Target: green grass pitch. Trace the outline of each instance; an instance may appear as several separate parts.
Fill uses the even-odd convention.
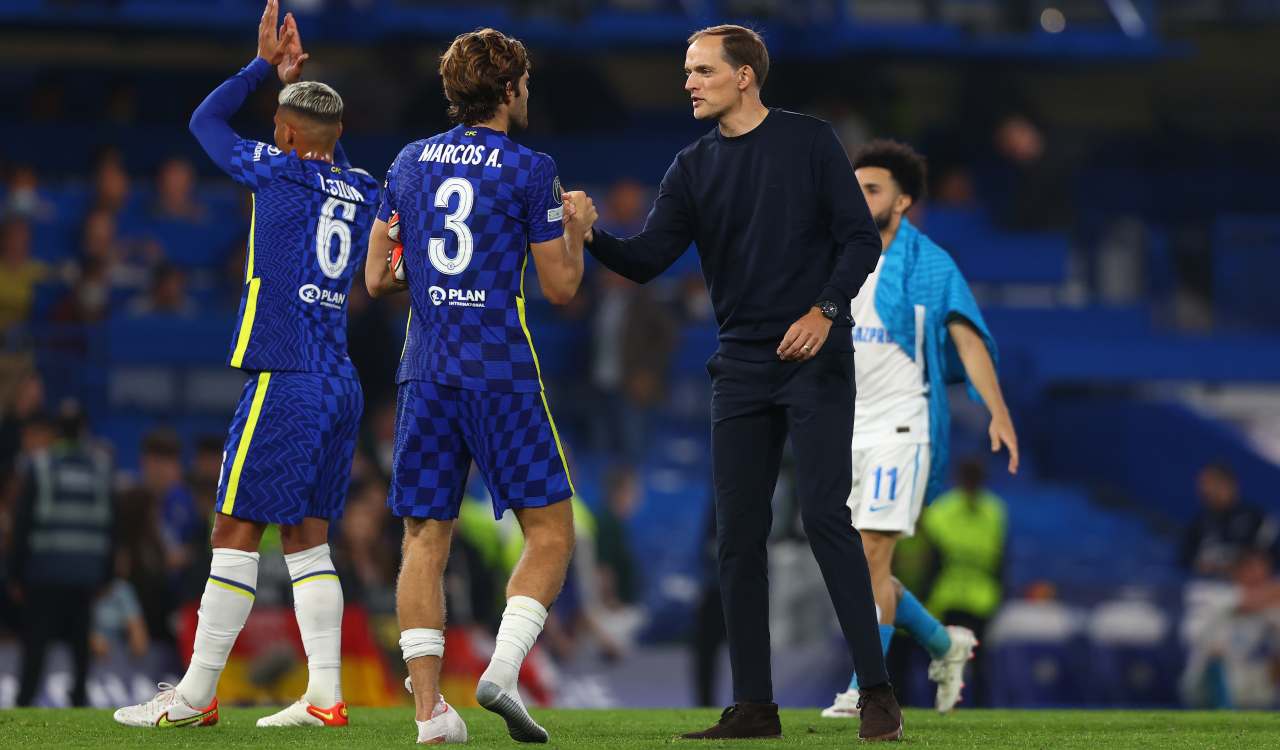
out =
[[[1121,748],[1189,749],[1280,748],[1280,713],[1068,711],[996,711],[962,710],[946,718],[921,709],[907,712],[905,748],[1017,748],[1021,750],[1075,748],[1110,750]],[[198,729],[142,730],[116,726],[109,711],[21,709],[0,711],[0,748],[177,748],[376,748],[413,747],[416,736],[409,707],[389,709],[353,709],[351,726],[344,729],[258,730],[253,722],[268,709],[223,709],[219,726]],[[709,710],[671,710],[537,710],[534,715],[552,733],[549,747],[579,749],[691,747],[752,749],[850,747],[858,744],[856,722],[820,718],[815,710],[783,710],[784,739],[779,741],[689,742],[672,740],[679,732],[709,726],[719,714]],[[480,709],[462,709],[471,737],[470,748],[514,748],[499,718]]]

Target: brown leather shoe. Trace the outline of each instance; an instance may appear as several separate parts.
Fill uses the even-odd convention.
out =
[[[707,739],[717,739],[782,738],[782,732],[777,705],[773,703],[739,703],[725,709],[716,725],[705,730],[683,734],[679,738],[692,740]]]
[[[858,702],[858,709],[861,715],[861,722],[859,734],[860,739],[870,741],[899,741],[903,738],[904,729],[902,713],[894,695],[891,685],[886,684],[862,690]]]

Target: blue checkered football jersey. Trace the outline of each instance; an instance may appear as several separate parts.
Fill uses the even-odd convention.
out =
[[[362,271],[370,230],[380,198],[380,185],[365,171],[321,161],[304,160],[261,142],[239,138],[227,169],[234,180],[255,192],[246,264],[245,281],[229,362],[232,367],[258,371],[326,371],[349,364],[346,335],[347,299],[354,274]]]
[[[523,276],[531,244],[563,236],[561,192],[553,159],[516,143],[503,133],[477,126],[461,126],[409,145],[401,151],[389,170],[378,217],[386,221],[394,210],[400,214],[400,237],[411,302],[410,318],[397,383],[428,380],[456,388],[498,392],[535,392],[541,390],[536,358],[524,319]]]

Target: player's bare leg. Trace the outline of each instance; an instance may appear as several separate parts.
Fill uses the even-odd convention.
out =
[[[401,631],[400,645],[409,673],[407,685],[414,697],[419,743],[429,744],[466,742],[466,726],[438,692],[444,645],[445,602],[443,587],[443,577],[450,551],[454,522],[450,520],[418,519],[406,518],[402,550],[402,562],[397,584],[397,613]]]
[[[575,540],[571,500],[565,500],[545,507],[514,510],[525,539],[525,546],[508,582],[507,597],[524,596],[532,598],[548,608],[558,595],[563,585]]]
[[[879,613],[879,622],[883,625],[893,625],[896,613],[898,598],[898,588],[892,576],[892,560],[896,543],[900,535],[896,532],[885,532],[870,530],[861,530],[861,535],[870,573],[873,593]]]
[[[519,695],[517,683],[522,662],[543,628],[549,607],[561,590],[574,544],[574,528],[571,502],[566,500],[544,507],[515,510],[525,538],[525,546],[507,586],[508,602],[497,637],[493,659],[477,685],[477,700],[481,706],[502,716],[506,722],[510,736],[519,742],[547,742],[550,735],[529,716]]]
[[[257,720],[257,727],[286,727],[309,726],[343,727],[349,724],[348,710],[341,693],[341,628],[344,604],[343,593],[331,558],[328,544],[329,520],[320,518],[304,518],[300,524],[280,525],[282,546],[292,585],[296,617],[308,662],[308,685],[302,698],[281,711]]]
[[[397,583],[397,614],[402,633],[413,630],[424,629],[443,632],[445,620],[443,577],[451,545],[453,521],[410,519],[405,519],[401,567]],[[442,653],[406,658],[415,697],[416,719],[424,721],[429,719],[437,697]]]

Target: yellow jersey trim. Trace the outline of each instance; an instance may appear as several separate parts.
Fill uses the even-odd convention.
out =
[[[521,327],[531,350],[539,383],[539,392],[566,476],[571,492],[577,495],[566,459],[565,451],[550,409],[545,393],[545,388],[541,379],[539,360],[532,339],[527,323],[524,298],[522,294],[516,298],[518,315]],[[522,275],[522,292],[523,290],[523,273]]]
[[[248,347],[256,314],[256,305],[261,279],[253,277],[254,267],[254,248],[256,228],[256,196],[253,197],[246,267],[246,282],[249,286],[245,307],[230,365],[237,368],[241,367]]]
[[[271,373],[262,371],[259,375],[256,389],[245,426],[241,436],[228,480],[227,489],[221,513],[228,515],[232,515],[234,508],[239,482],[248,451],[261,414],[267,391]]]

